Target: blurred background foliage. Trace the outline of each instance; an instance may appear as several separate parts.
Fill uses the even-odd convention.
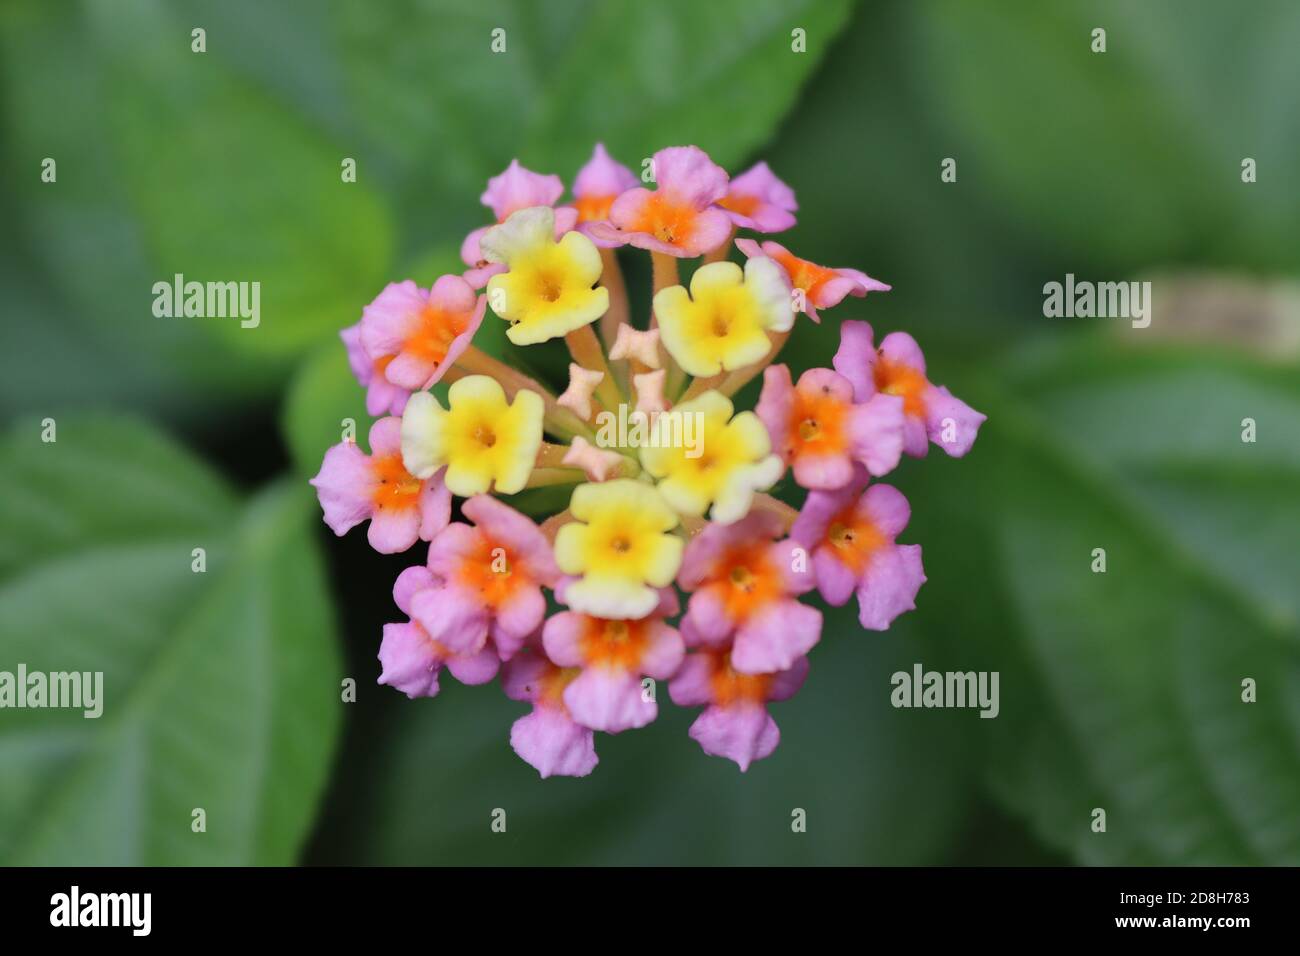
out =
[[[4,321],[0,330],[0,668],[104,670],[107,706],[98,722],[57,711],[0,712],[0,861],[8,863],[1300,863],[1300,380],[1299,376],[1300,110],[1296,109],[1300,8],[1287,0],[1212,2],[716,0],[267,4],[248,0],[13,0],[0,8]],[[336,336],[387,281],[455,270],[459,239],[488,218],[477,196],[510,159],[570,179],[598,138],[630,166],[665,144],[696,142],[734,172],[763,157],[798,191],[801,222],[783,242],[812,260],[863,268],[895,289],[841,306],[819,328],[805,322],[786,351],[794,369],[827,364],[846,316],[918,336],[933,377],[991,416],[969,459],[908,461],[890,478],[909,495],[929,577],[917,609],[884,635],[861,633],[851,613],[832,611],[805,690],[775,711],[783,746],[743,776],[685,738],[693,714],[667,705],[651,728],[597,740],[602,763],[589,779],[542,781],[508,749],[509,724],[523,709],[492,688],[446,682],[438,700],[412,701],[372,683],[394,575],[421,555],[374,556],[361,533],[332,538],[305,483],[346,415],[367,421]],[[890,708],[890,674],[920,661],[927,669],[1000,671],[1002,715]],[[1070,273],[1097,280],[1155,279],[1155,323],[1043,318],[1042,285]],[[262,324],[152,317],[152,286],[173,275],[262,282]],[[563,366],[557,351],[537,348],[525,360],[543,376]],[[190,833],[191,808],[207,809],[208,833]],[[345,675],[360,685],[356,704],[338,701]],[[958,159],[957,183],[939,181],[942,158]],[[508,833],[489,832],[494,807],[508,810]],[[1108,573],[1090,573],[1093,548],[1107,548]],[[58,160],[57,184],[39,182],[44,157]],[[1090,832],[1092,807],[1108,810],[1107,833]],[[58,443],[40,442],[42,418],[57,419]],[[357,159],[358,182],[340,183],[342,158]],[[490,53],[492,28],[507,29],[507,53]],[[190,572],[192,548],[206,548],[207,574]],[[189,51],[195,26],[207,29],[207,54]],[[1241,183],[1242,158],[1257,160],[1258,183]],[[807,810],[808,833],[791,833],[792,808]],[[1244,677],[1258,681],[1258,703],[1240,702]],[[501,329],[489,318],[481,345],[499,347]],[[1107,29],[1107,53],[1089,50],[1096,26]],[[790,52],[793,28],[806,30],[807,53]],[[1257,443],[1240,441],[1245,417],[1257,421]]]

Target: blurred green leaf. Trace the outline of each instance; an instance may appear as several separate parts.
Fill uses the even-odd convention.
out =
[[[1295,268],[1300,195],[1292,186],[1300,150],[1300,118],[1287,99],[1295,84],[1295,50],[1300,40],[1300,8],[1286,0],[1259,0],[1248,18],[1214,0],[1014,4],[936,0],[918,5],[916,64],[924,66],[929,106],[951,132],[947,155],[959,159],[959,182],[986,184],[996,189],[999,214],[1016,216],[1040,245],[1049,240],[1080,263],[1115,269],[1178,258],[1265,268]],[[1243,184],[1241,164],[1247,156],[1258,162],[1258,182]],[[1092,53],[1093,29],[1106,29],[1106,53]]]
[[[117,385],[122,392],[136,392],[132,377],[153,381],[154,396],[167,395],[169,405],[205,397],[263,392],[285,362],[334,333],[374,292],[391,260],[391,225],[371,179],[342,183],[340,162],[350,153],[269,91],[225,63],[227,39],[218,27],[208,30],[206,53],[191,52],[190,29],[203,20],[157,0],[125,0],[111,5],[22,5],[7,12],[3,33],[7,124],[12,140],[5,155],[15,195],[34,239],[35,253],[69,304],[58,318],[68,338],[99,340],[115,361],[131,370]],[[241,329],[239,318],[155,318],[153,284],[181,273],[188,281],[260,282],[260,326]],[[42,184],[37,173],[46,155],[58,161],[58,182]],[[32,356],[62,376],[59,354]]]
[[[996,505],[989,519],[1002,588],[1021,629],[1000,635],[1011,679],[1003,678],[1008,740],[992,751],[994,789],[1050,842],[1087,862],[1170,864],[1293,864],[1300,860],[1300,708],[1300,657],[1294,584],[1300,573],[1295,547],[1300,481],[1300,392],[1281,370],[1203,353],[1153,355],[1123,350],[1110,341],[1075,339],[1046,357],[1005,369],[1006,394],[985,390],[987,468],[980,486]],[[1257,419],[1260,439],[1252,445],[1240,440],[1242,417]],[[1107,809],[1107,833],[1090,832],[1092,808]],[[1258,703],[1241,701],[1244,678],[1258,682]],[[1106,573],[1092,572],[1094,548],[1106,549]]]
[[[677,0],[646,4],[570,0],[541,4],[517,0],[488,0],[468,6],[448,0],[404,0],[380,5],[338,4],[338,30],[350,105],[384,169],[425,238],[457,238],[487,220],[477,200],[486,180],[517,157],[529,167],[571,178],[598,140],[632,168],[663,146],[692,142],[711,152],[716,161],[732,167],[768,138],[849,15],[849,0],[718,0],[706,4]],[[792,30],[806,31],[806,52],[792,52]],[[448,234],[428,237],[430,213],[435,213]],[[505,30],[505,52],[492,52],[493,30]]]
[[[0,858],[10,864],[74,865],[173,864],[287,864],[293,862],[315,814],[340,722],[340,671],[331,608],[305,490],[276,487],[241,508],[227,488],[189,455],[145,427],[113,418],[60,419],[56,443],[42,443],[37,422],[24,421],[9,434],[1,451],[0,518],[6,550],[0,577],[0,670],[103,672],[103,714],[87,720],[80,710],[7,710],[0,734]],[[206,548],[206,572],[192,571],[192,548]],[[193,809],[206,811],[206,833],[191,832]]]

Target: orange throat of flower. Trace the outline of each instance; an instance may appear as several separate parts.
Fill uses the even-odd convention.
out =
[[[514,555],[504,548],[484,540],[473,554],[467,554],[462,560],[457,577],[460,583],[478,594],[483,602],[494,609],[500,606],[520,588],[530,583],[528,577],[517,568]]]
[[[713,670],[709,679],[714,703],[719,706],[726,707],[738,704],[763,704],[768,697],[773,674],[752,675],[739,673],[730,666],[729,651],[711,654]]]
[[[606,666],[612,669],[629,670],[634,668],[640,663],[649,640],[650,620],[609,620],[587,616],[583,623],[583,630],[580,640],[580,650],[584,658],[589,664]]]
[[[678,246],[688,241],[695,227],[696,211],[688,205],[676,203],[661,195],[655,193],[647,200],[641,217],[632,227],[633,231],[649,233],[662,242]]]
[[[840,454],[847,448],[847,438],[844,425],[847,412],[847,404],[831,394],[826,388],[811,392],[795,390],[787,442],[787,448],[794,459],[806,454],[815,456]]]
[[[578,214],[578,221],[582,223],[608,220],[611,207],[616,196],[611,194],[602,196],[588,196],[575,199],[573,205]]]
[[[436,366],[444,361],[453,341],[468,329],[471,314],[449,312],[427,304],[420,309],[413,331],[404,344],[404,350]]]
[[[711,586],[718,590],[728,617],[734,621],[742,621],[784,594],[779,570],[772,562],[763,548],[738,548],[729,553],[720,564],[720,570]]]
[[[929,384],[924,374],[913,368],[890,360],[879,354],[873,370],[874,381],[878,391],[903,398],[905,415],[912,417],[924,417],[926,411],[924,393]]]
[[[401,511],[417,507],[422,482],[407,472],[403,464],[400,452],[391,455],[377,456],[372,459],[371,467],[374,480],[372,495],[372,503],[377,511]]]
[[[826,543],[838,559],[856,574],[860,574],[875,551],[885,543],[885,537],[870,520],[855,512],[855,506],[850,506],[835,517],[829,525],[826,536]]]

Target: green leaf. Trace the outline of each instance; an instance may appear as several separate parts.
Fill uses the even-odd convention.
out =
[[[468,7],[450,0],[405,0],[380,6],[339,5],[337,24],[350,101],[384,169],[428,238],[458,238],[486,220],[478,201],[486,177],[502,170],[514,156],[532,168],[570,178],[598,140],[633,168],[662,146],[692,142],[710,151],[716,161],[733,168],[766,140],[797,97],[799,88],[847,20],[848,0],[718,0],[705,4],[679,0],[642,4],[566,0],[540,5],[520,0],[489,0]],[[448,234],[428,237],[429,210],[435,208]],[[806,30],[807,52],[792,52],[792,30]],[[492,52],[493,30],[504,30],[505,51]]]
[[[1021,220],[1038,245],[1049,242],[1073,258],[1113,269],[1177,258],[1267,268],[1293,267],[1300,207],[1292,182],[1300,139],[1300,120],[1282,104],[1294,77],[1294,51],[1300,39],[1300,9],[1285,0],[1261,0],[1245,18],[1230,7],[1205,0],[1151,0],[1141,3],[1107,0],[1090,3],[988,4],[938,0],[916,5],[918,48],[912,61],[923,66],[928,106],[950,133],[947,155],[959,159],[961,182],[984,182],[996,189],[996,209]],[[1242,160],[1257,160],[1258,181],[1242,183]],[[1092,52],[1094,28],[1106,30],[1106,52]]]
[[[994,790],[1030,820],[1044,839],[1087,862],[1165,864],[1290,864],[1300,861],[1300,709],[1300,643],[1297,632],[1296,488],[1300,487],[1300,395],[1287,371],[1200,352],[1149,354],[1121,349],[1109,341],[1072,338],[1051,357],[1005,369],[1006,393],[986,388],[981,397],[991,418],[981,439],[985,473],[975,486],[990,505],[994,563],[1019,633],[1002,634],[1007,739],[992,751]],[[1243,417],[1257,419],[1258,441],[1242,442]],[[1106,833],[1091,832],[1092,810],[1107,811]],[[1258,686],[1258,702],[1242,702],[1243,679]],[[1106,573],[1092,572],[1096,547],[1106,549]]]
[[[286,864],[293,862],[315,816],[340,722],[340,666],[324,572],[316,547],[311,496],[297,487],[275,487],[241,508],[227,488],[181,449],[142,426],[110,418],[65,418],[58,422],[57,442],[44,444],[37,423],[21,422],[0,449],[0,519],[7,548],[0,569],[0,670],[102,672],[102,716],[88,720],[79,709],[6,710],[0,729],[0,858],[9,864],[71,865]],[[192,832],[192,812],[199,807],[206,812],[206,832]],[[206,572],[192,571],[193,548],[205,548]]]
[[[26,4],[16,9],[4,34],[10,161],[24,171],[13,186],[46,281],[71,301],[59,321],[69,339],[95,341],[118,362],[125,362],[173,404],[221,395],[257,393],[273,385],[283,364],[348,324],[382,281],[391,257],[391,226],[372,177],[343,183],[340,164],[351,150],[287,104],[252,71],[226,62],[237,39],[217,25],[208,28],[206,53],[191,52],[190,30],[205,19],[156,0],[126,0],[111,7]],[[153,314],[155,282],[171,282],[178,272],[189,281],[259,283],[259,325],[244,329],[238,317],[158,317]],[[58,183],[42,183],[33,173],[46,155],[58,160]],[[58,354],[32,356],[64,374]]]

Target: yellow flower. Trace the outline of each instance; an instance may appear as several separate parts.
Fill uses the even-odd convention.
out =
[[[671,533],[678,524],[678,517],[651,485],[632,479],[618,479],[595,484],[584,484],[575,489],[569,509],[576,521],[561,526],[555,541],[556,562],[563,573],[582,577],[566,587],[564,598],[570,607],[583,613],[608,619],[636,619],[648,615],[660,601],[656,588],[670,586],[679,568],[684,548],[684,539]]]
[[[506,264],[508,271],[492,277],[487,284],[488,302],[497,314],[511,323],[506,335],[517,345],[534,344],[564,335],[594,321],[607,311],[610,299],[604,287],[592,288],[602,275],[601,254],[584,234],[571,230],[556,241],[554,210],[546,205],[519,210],[483,235],[479,245],[488,261]]]
[[[408,472],[421,479],[428,478],[445,465],[445,484],[453,494],[465,497],[488,492],[494,481],[496,491],[511,495],[524,488],[533,468],[542,440],[543,399],[534,392],[520,389],[511,405],[501,385],[490,377],[472,374],[452,384],[448,394],[449,409],[445,411],[434,396],[426,391],[413,394],[406,405],[401,424],[402,459]]]
[[[733,404],[718,391],[709,391],[660,415],[657,421],[658,442],[640,448],[640,459],[647,472],[659,480],[658,491],[665,500],[682,515],[702,516],[711,504],[710,518],[723,525],[742,519],[749,511],[755,491],[768,489],[779,480],[785,469],[781,459],[772,453],[767,429],[754,412],[746,411],[733,417]]]
[[[691,278],[689,295],[681,285],[662,289],[653,300],[663,345],[684,371],[694,376],[709,376],[750,365],[763,359],[770,347],[768,331],[787,332],[794,320],[789,289],[778,265],[768,257],[749,258],[744,270],[732,262],[716,262],[699,267]]]

